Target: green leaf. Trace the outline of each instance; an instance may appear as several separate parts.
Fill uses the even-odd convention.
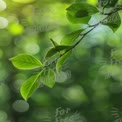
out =
[[[18,55],[12,58],[10,58],[10,61],[12,61],[12,63],[16,68],[24,70],[28,70],[37,68],[42,67],[42,64],[39,60],[32,56],[27,54],[22,54]]]
[[[61,41],[61,44],[64,45],[72,45],[79,36],[83,30],[84,29],[79,29],[81,30],[78,30],[66,35],[66,37],[65,35]]]
[[[77,3],[77,2],[71,5],[71,6],[67,8],[67,17],[70,22],[78,24],[77,23],[85,24],[88,23],[89,19],[90,21],[91,15],[92,15],[98,12],[98,9],[92,5],[84,2],[81,2]]]
[[[56,64],[56,72],[59,73],[61,69],[61,68],[65,61],[69,56],[71,53],[71,52],[72,51],[68,52],[59,58]]]
[[[99,7],[107,8],[112,7],[113,7],[117,4],[118,0],[98,0]]]
[[[40,83],[41,83],[38,79],[40,75],[40,73],[37,74],[32,76],[28,79],[28,80],[23,83],[21,87],[20,92],[23,98],[26,100],[37,90],[40,85]]]
[[[60,51],[69,49],[71,46],[61,45],[57,46],[56,45],[56,49]]]
[[[46,57],[47,58],[51,57],[57,53],[58,52],[64,51],[69,49],[71,46],[59,45],[54,48],[52,48],[47,52]]]
[[[54,47],[58,46],[58,43],[53,40],[54,39],[50,39],[52,43],[54,46]]]
[[[121,23],[121,19],[119,14],[118,13],[117,11],[116,13],[114,13],[110,16],[109,17],[107,20],[102,23],[103,24],[109,26],[114,32],[120,27]]]
[[[41,72],[41,77],[40,78],[42,83],[47,86],[51,88],[54,86],[56,80],[55,73],[50,69],[48,69]]]
[[[91,17],[89,16],[81,18],[78,18],[74,17],[68,13],[67,12],[67,17],[69,21],[75,24],[80,24],[78,23],[83,24],[87,24]]]
[[[58,52],[56,48],[51,48],[47,53],[45,57],[46,59],[53,56],[54,55]]]

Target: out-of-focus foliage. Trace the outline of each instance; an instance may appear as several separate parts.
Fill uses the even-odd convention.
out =
[[[102,25],[98,27],[86,37],[83,40],[80,44],[73,52],[73,53],[64,65],[63,71],[56,75],[56,84],[54,88],[50,89],[42,85],[40,87],[34,95],[26,103],[22,98],[19,91],[20,87],[27,78],[36,74],[37,70],[35,69],[33,73],[29,71],[24,71],[24,72],[16,70],[8,59],[18,54],[22,53],[26,53],[31,54],[41,60],[45,58],[43,57],[52,45],[49,38],[53,38],[58,44],[60,42],[63,36],[76,30],[84,28],[85,25],[76,25],[69,23],[66,17],[66,8],[75,0],[37,0],[33,1],[25,0],[3,0],[7,3],[6,9],[0,12],[0,17],[3,17],[9,22],[7,27],[3,29],[0,29],[0,122],[44,122],[47,120],[54,122],[60,118],[66,121],[66,117],[72,118],[73,122],[77,121],[104,122],[108,122],[120,120],[122,116],[121,115],[122,99],[122,72],[121,51],[122,45],[121,41],[122,37],[121,35],[122,25],[114,34],[109,27]],[[99,15],[95,15],[89,22],[93,24],[99,20],[100,20]],[[87,0],[87,2],[97,6],[97,0]],[[122,18],[121,10],[119,13]],[[3,25],[0,21],[1,28]],[[122,4],[122,0],[118,1]],[[115,114],[119,114],[116,118]],[[98,19],[94,19],[98,16]]]

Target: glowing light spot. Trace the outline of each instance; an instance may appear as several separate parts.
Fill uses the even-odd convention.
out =
[[[26,101],[22,100],[16,100],[13,104],[13,109],[18,112],[24,112],[28,111],[29,107],[29,105]]]
[[[96,0],[87,0],[88,3],[95,5],[97,2]]]
[[[62,95],[63,95],[63,97],[69,101],[71,101],[77,103],[86,102],[88,98],[87,97],[82,87],[78,86],[74,86],[69,88],[65,91],[64,91]]]
[[[6,112],[5,112],[1,110],[0,111],[0,120],[1,122],[6,120],[7,119],[7,115]]]
[[[6,28],[8,25],[8,20],[6,18],[2,17],[0,17],[0,29]]]
[[[34,2],[36,0],[13,0],[14,2],[21,3],[25,3],[23,4]]]
[[[25,45],[25,51],[28,53],[33,54],[31,55],[37,54],[40,50],[40,46],[39,48],[38,44],[34,43],[27,43],[29,44]]]
[[[0,11],[2,11],[6,9],[6,3],[2,0],[0,0]]]
[[[23,33],[24,29],[22,25],[14,23],[15,24],[11,24],[9,27],[9,31],[14,35],[19,35]]]

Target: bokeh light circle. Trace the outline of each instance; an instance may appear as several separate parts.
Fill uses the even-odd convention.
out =
[[[6,9],[6,3],[2,0],[0,0],[0,11],[2,11]]]
[[[13,104],[13,109],[18,112],[24,112],[28,111],[29,107],[29,105],[26,101],[22,100],[16,100]]]
[[[6,28],[8,25],[8,20],[6,18],[2,17],[0,17],[0,29]]]

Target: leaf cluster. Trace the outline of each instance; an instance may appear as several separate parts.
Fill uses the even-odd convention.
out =
[[[51,88],[54,86],[56,79],[56,73],[60,73],[62,65],[63,65],[66,60],[71,54],[73,49],[81,42],[84,37],[94,29],[101,24],[102,24],[111,28],[114,32],[118,29],[121,24],[121,19],[119,14],[118,11],[121,10],[121,6],[119,7],[116,5],[118,1],[119,0],[98,0],[98,9],[97,7],[82,1],[83,0],[76,0],[75,3],[71,4],[66,10],[66,15],[69,21],[75,24],[86,24],[87,26],[88,27],[84,29],[80,29],[73,32],[69,33],[63,37],[59,44],[55,41],[52,39],[50,39],[53,45],[48,51],[46,55],[45,56],[44,61],[42,62],[35,57],[31,55],[25,54],[21,54],[14,57],[10,59],[10,60],[16,68],[23,70],[31,70],[39,68],[40,69],[38,73],[32,76],[23,83],[20,90],[22,97],[26,100],[39,88],[40,84],[43,84]],[[88,24],[93,15],[99,13],[100,13],[102,17],[104,14],[105,18],[103,19],[99,22],[93,25],[90,25]],[[112,8],[112,9],[105,13],[104,10],[107,8]],[[50,67],[53,65],[53,63],[55,68],[53,69]],[[102,12],[101,10],[102,7]]]

